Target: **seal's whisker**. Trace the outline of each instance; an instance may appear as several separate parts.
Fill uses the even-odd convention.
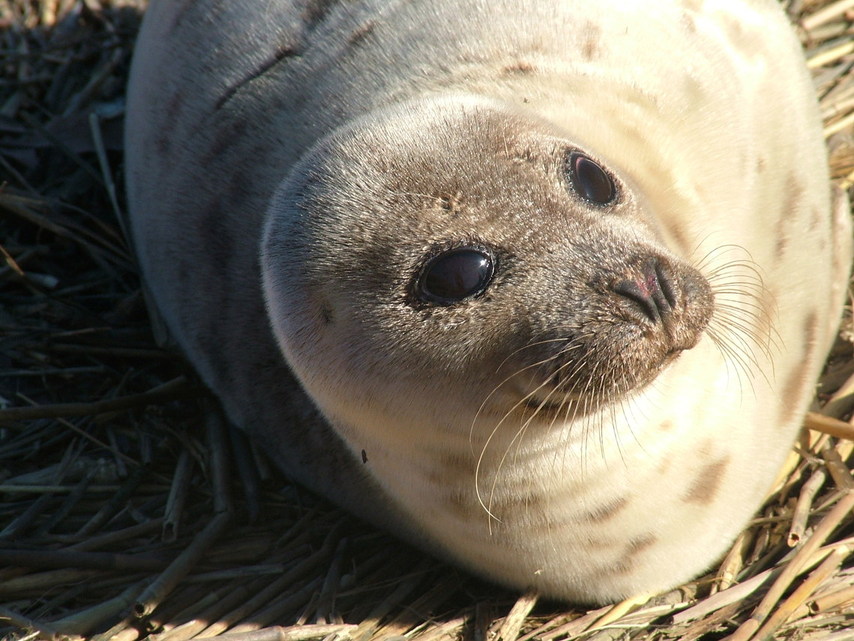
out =
[[[522,440],[525,432],[543,408],[547,406],[549,401],[552,396],[561,392],[557,387],[553,387],[531,415],[527,417],[524,422],[514,435],[501,457],[493,475],[493,481],[490,489],[489,510],[492,513],[492,508],[495,490],[501,471],[508,455],[515,444],[517,448],[516,456],[518,456],[518,449],[521,445]],[[554,426],[555,418],[553,415],[549,426]],[[561,403],[566,403],[565,398]]]
[[[719,255],[723,256],[727,254],[737,252],[747,257],[742,259],[729,260],[726,262],[735,262],[741,260],[755,264],[754,260],[748,249],[742,245],[735,243],[724,243],[712,247],[696,264],[698,267],[707,263],[714,258],[717,259]],[[709,234],[703,238],[707,239],[712,236]]]
[[[734,251],[745,254],[748,258],[738,258],[719,263],[707,271],[706,275],[715,299],[715,312],[706,331],[720,353],[727,368],[732,368],[741,391],[747,382],[755,398],[756,392],[753,382],[753,376],[757,371],[770,386],[768,367],[759,366],[758,353],[769,364],[773,374],[774,354],[779,351],[781,344],[776,326],[771,320],[775,313],[768,296],[762,269],[744,248],[736,245],[727,245],[707,254],[703,261],[711,263],[711,257],[716,253],[718,258]]]
[[[469,431],[469,441],[473,451],[474,428],[485,406],[500,389],[503,386],[524,372],[537,368],[560,357],[560,353],[556,353],[546,358],[534,363],[527,365],[506,377],[496,385],[493,388],[481,403],[472,420]],[[519,403],[525,403],[524,400]]]
[[[567,338],[552,338],[550,339],[545,339],[529,343],[509,353],[505,359],[504,358],[496,369],[497,374],[511,358],[518,355],[526,350],[552,343],[566,342]],[[555,354],[550,358],[556,358],[560,354]]]
[[[479,502],[490,518],[500,521],[492,512],[490,505],[485,502],[482,496],[480,488],[480,483],[481,471],[485,455],[492,441],[506,420],[529,401],[536,393],[550,384],[550,380],[548,379],[524,396],[511,407],[497,423],[484,443],[478,456],[475,468],[475,491]],[[536,415],[540,409],[546,405],[547,400],[541,403],[533,415]],[[553,388],[545,398],[548,399],[555,391]],[[497,470],[494,475],[493,487],[498,474]],[[562,353],[566,351],[572,347],[569,346],[560,352]],[[553,359],[549,358],[542,362],[548,362]],[[514,376],[505,379],[504,384],[508,380]],[[533,418],[533,416],[528,419],[529,423]],[[522,369],[529,369],[528,367]],[[473,424],[471,430],[473,430]],[[503,462],[503,456],[501,460]]]
[[[546,396],[540,400],[533,413],[529,416],[508,445],[499,462],[493,478],[487,510],[491,514],[495,486],[502,467],[508,454],[514,443],[519,447],[521,443],[521,437],[533,421],[549,403],[550,399],[557,394],[562,394],[561,407],[565,406],[568,408],[572,405],[566,397],[569,392],[563,388],[567,382],[572,380],[572,375],[585,364],[583,362],[576,364],[572,373],[557,385],[551,387]],[[561,365],[555,374],[529,393],[506,414],[505,418],[514,411],[522,404],[526,404],[539,391],[548,385],[552,379],[574,363],[570,361]],[[479,485],[479,476],[480,464],[491,439],[491,437],[481,450],[476,473],[476,485]],[[577,348],[578,345],[570,343],[557,355],[562,355]],[[560,409],[552,415],[550,426],[553,427]],[[578,340],[589,337],[589,335],[583,335],[572,340]],[[477,493],[480,498],[480,493],[478,488]]]
[[[726,283],[728,278],[737,277],[744,280],[742,282],[745,287],[755,288],[760,291],[766,291],[765,281],[761,269],[755,264],[745,260],[734,260],[720,265],[709,271],[706,275],[706,277],[712,285],[722,282]]]
[[[752,361],[748,358],[746,358],[744,353],[733,346],[723,337],[711,328],[708,331],[710,338],[721,354],[728,370],[731,365],[737,380],[740,391],[743,391],[743,382],[746,380],[755,398],[756,392],[753,383],[753,379],[750,366]]]
[[[737,294],[747,296],[753,296],[765,292],[765,287],[763,283],[747,274],[743,273],[734,273],[724,272],[708,278],[713,292],[718,293]]]
[[[754,348],[758,349],[766,356],[770,356],[770,351],[773,345],[771,335],[766,331],[760,331],[749,322],[754,319],[752,315],[739,313],[739,308],[727,305],[720,305],[720,314],[713,324],[732,330],[733,338],[741,343],[745,349],[752,353]]]

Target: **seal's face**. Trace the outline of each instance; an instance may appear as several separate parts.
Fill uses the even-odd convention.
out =
[[[650,383],[669,362],[697,343],[713,312],[713,296],[704,276],[663,247],[654,222],[628,184],[600,159],[543,125],[490,105],[445,101],[416,107],[424,114],[417,118],[409,111],[368,119],[322,142],[299,164],[273,200],[262,259],[272,324],[289,363],[324,410],[341,417],[348,407],[365,403],[367,389],[385,390],[380,398],[367,394],[372,407],[381,406],[391,421],[404,420],[412,412],[431,414],[436,404],[455,406],[461,426],[469,426],[475,414],[534,410],[547,420],[559,409],[576,416],[610,404]]]

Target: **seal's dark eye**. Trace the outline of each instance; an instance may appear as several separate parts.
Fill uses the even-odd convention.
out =
[[[587,156],[580,153],[575,152],[570,154],[567,162],[569,178],[576,193],[589,202],[599,205],[608,205],[616,198],[616,187],[611,177],[601,166]]]
[[[436,256],[426,264],[418,284],[418,295],[425,300],[445,305],[452,304],[480,293],[485,289],[493,277],[495,269],[495,262],[491,254],[484,250],[466,247],[450,250]]]

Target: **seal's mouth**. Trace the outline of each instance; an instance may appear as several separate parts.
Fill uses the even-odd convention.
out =
[[[583,282],[578,278],[566,280],[564,294],[548,301],[548,314],[532,315],[526,336],[530,341],[502,361],[500,369],[515,371],[501,385],[508,384],[515,401],[514,409],[548,420],[564,416],[571,420],[621,403],[629,396],[643,391],[685,352],[700,343],[715,310],[714,296],[707,280],[696,268],[665,256],[642,253],[607,267],[590,270]]]
[[[562,398],[559,400],[543,400],[536,398],[526,398],[523,403],[525,408],[534,412],[544,412],[550,415],[556,415],[557,413],[567,411],[569,404],[577,402],[577,399]]]
[[[635,360],[633,376],[625,374],[626,364],[622,363],[615,367],[624,374],[602,376],[603,372],[599,372],[600,378],[596,380],[577,375],[568,378],[559,373],[554,373],[536,386],[533,381],[528,381],[526,386],[520,386],[517,392],[519,404],[527,414],[531,412],[547,420],[553,420],[561,416],[575,417],[586,414],[620,402],[630,394],[641,391],[654,382],[657,377],[686,351],[695,346],[699,340],[693,340],[688,343],[671,347],[655,358],[650,353],[646,354],[647,361],[642,365]],[[599,362],[607,362],[607,358]]]

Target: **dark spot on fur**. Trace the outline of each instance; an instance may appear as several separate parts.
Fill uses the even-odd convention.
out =
[[[445,502],[450,512],[457,515],[466,520],[470,518],[474,504],[469,492],[462,489],[457,489],[448,494]],[[489,518],[485,513],[484,518]]]
[[[778,260],[782,258],[785,253],[786,247],[787,247],[788,239],[785,234],[780,234],[777,239],[775,246],[775,255]]]
[[[711,503],[715,497],[720,486],[729,463],[729,457],[725,456],[715,461],[705,464],[700,470],[686,493],[683,497],[684,501],[701,505],[707,505]]]
[[[165,156],[171,148],[175,125],[180,121],[185,103],[183,91],[176,91],[170,96],[164,109],[167,117],[161,119],[162,127],[158,130],[155,145],[158,153]]]
[[[814,206],[812,209],[811,214],[809,226],[810,231],[816,231],[821,223],[823,217],[820,209]]]
[[[439,196],[437,200],[440,207],[442,209],[453,215],[459,215],[462,209],[461,194],[457,193],[455,194],[447,194]]]
[[[682,15],[681,21],[684,29],[690,34],[695,34],[697,30],[696,23],[693,16],[687,11]],[[694,6],[687,6],[688,11],[696,11],[698,7]],[[688,5],[697,3],[685,3]]]
[[[326,303],[322,303],[320,307],[320,312],[321,318],[324,324],[329,325],[333,323],[334,319],[333,312],[331,308]]]
[[[832,249],[832,271],[834,274],[838,274],[842,271],[843,265],[841,264],[843,251],[840,251],[840,246],[834,246]],[[824,237],[821,242],[820,245],[823,249],[827,247],[828,243],[828,239]],[[846,271],[848,271],[849,267],[845,266]],[[835,299],[831,304],[836,304]],[[833,233],[837,233],[835,229]]]
[[[525,61],[518,61],[506,66],[502,69],[502,73],[507,74],[530,74],[536,71],[535,66]]]
[[[491,513],[500,519],[506,515],[534,512],[540,512],[543,504],[547,500],[547,496],[541,492],[537,491],[527,491],[523,488],[519,488],[515,493],[506,495],[501,498],[487,500],[487,504]]]
[[[354,30],[351,33],[348,39],[348,45],[351,47],[357,47],[365,41],[375,29],[376,25],[372,20],[364,23]]]
[[[685,103],[693,105],[699,105],[708,102],[706,90],[702,82],[690,74],[684,74],[681,82]]]
[[[654,534],[646,534],[634,537],[630,540],[625,550],[624,555],[629,558],[635,557],[641,554],[645,550],[656,543],[658,539]]]
[[[817,348],[818,328],[818,315],[813,311],[807,317],[804,325],[803,346],[803,356],[799,363],[788,373],[782,390],[780,414],[778,419],[781,424],[787,424],[792,420],[794,412],[799,410],[800,402],[805,391],[805,387],[814,383],[805,373],[805,365],[811,361]]]
[[[289,35],[289,40],[279,43],[275,50],[259,66],[252,70],[224,93],[216,103],[215,109],[219,109],[227,103],[242,88],[249,83],[265,74],[271,69],[283,61],[301,55],[313,31],[323,22],[333,7],[339,4],[341,0],[316,0],[308,2],[301,16],[303,20],[302,30]],[[372,24],[366,31],[364,26],[355,32],[356,40],[368,33],[372,27]]]
[[[752,31],[747,30],[741,20],[724,14],[720,18],[717,22],[722,25],[728,37],[732,44],[737,50],[746,54],[752,54],[756,55],[759,51],[759,47],[760,41],[752,36]]]
[[[184,0],[182,5],[174,15],[174,19],[172,24],[169,29],[170,33],[180,27],[189,12],[194,8],[198,7],[199,3],[195,0]]]
[[[436,464],[429,469],[427,477],[430,482],[438,486],[446,485],[449,480],[459,478],[462,476],[469,478],[471,474],[471,459],[467,456],[461,454],[449,452],[442,452],[435,458]]]
[[[672,430],[674,426],[674,422],[666,420],[659,424],[658,428],[660,432],[668,432]]]
[[[635,570],[637,563],[633,558],[623,558],[608,570],[611,575],[627,575]]]
[[[366,450],[362,449],[361,451],[361,455],[362,463],[365,464],[368,462],[368,458],[367,455]]]
[[[592,23],[587,23],[583,42],[581,48],[581,52],[583,59],[589,61],[601,55],[601,28]]]
[[[279,63],[285,59],[299,55],[302,48],[298,42],[294,41],[280,44],[276,50],[268,58],[242,78],[235,84],[227,89],[220,97],[215,104],[215,110],[219,110],[232,99],[235,94],[242,88],[256,79],[262,76]]]
[[[756,173],[760,174],[764,173],[766,169],[766,160],[763,156],[758,156],[756,160]]]
[[[684,232],[680,226],[676,225],[672,225],[668,227],[668,229],[673,237],[674,241],[682,248],[688,248],[689,244],[686,236]]]
[[[704,459],[708,458],[715,452],[714,443],[711,439],[706,439],[697,447],[695,451],[699,454],[699,458]]]
[[[159,155],[166,155],[170,149],[171,145],[171,140],[170,136],[166,135],[164,131],[161,130],[158,135],[154,142],[156,150]]]
[[[323,21],[330,11],[335,5],[339,4],[341,0],[314,0],[307,3],[302,15],[303,20],[307,23],[310,28],[313,28]]]
[[[615,517],[619,512],[627,507],[629,501],[625,498],[619,498],[590,511],[586,514],[586,518],[593,523],[603,523]]]
[[[778,261],[782,259],[785,254],[790,236],[789,229],[790,224],[797,220],[797,215],[801,207],[804,194],[804,186],[799,181],[795,175],[790,175],[785,187],[786,191],[776,227],[775,233],[777,238],[775,248],[775,257]]]
[[[223,124],[216,132],[211,145],[201,162],[201,166],[207,166],[219,161],[224,156],[228,149],[244,136],[249,124],[245,119],[235,119]]]
[[[757,298],[758,306],[756,320],[756,325],[759,336],[766,337],[770,337],[774,331],[773,324],[773,320],[777,309],[776,298],[774,292],[766,286],[761,290],[758,300]]]

